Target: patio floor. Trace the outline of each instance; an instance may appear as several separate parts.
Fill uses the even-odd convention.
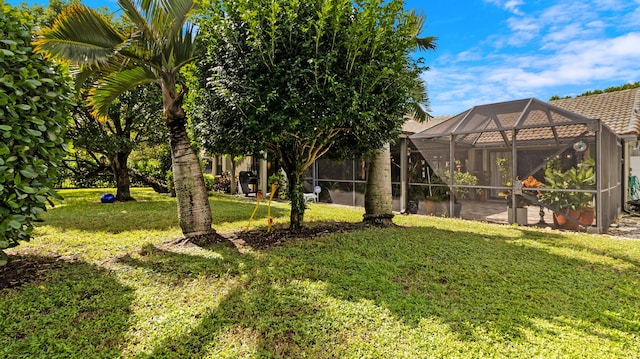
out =
[[[462,202],[461,218],[470,220],[483,221],[494,223],[508,223],[508,209],[505,201],[480,201],[466,200]],[[537,225],[540,221],[540,208],[536,206],[529,206],[527,211],[528,225]],[[553,226],[553,216],[550,210],[544,209],[544,221],[549,225]],[[440,203],[435,216],[446,216],[446,208],[444,203]],[[420,202],[417,215],[426,215],[424,202]]]

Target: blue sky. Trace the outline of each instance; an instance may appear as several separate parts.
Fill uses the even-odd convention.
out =
[[[439,37],[437,51],[422,54],[431,70],[422,75],[428,86],[432,116],[456,114],[476,105],[532,97],[546,101],[553,95],[574,96],[589,90],[602,89],[640,80],[640,0],[560,0],[556,1],[534,0],[451,0],[441,1],[407,0],[407,8],[414,8],[427,17],[423,34]]]
[[[431,70],[423,74],[430,95],[431,114],[435,116],[456,114],[476,105],[532,97],[547,101],[552,95],[573,96],[588,91],[640,81],[640,0],[405,0],[407,9],[415,9],[426,17],[423,34],[439,37],[437,51],[422,54]],[[114,0],[84,0],[90,6],[102,6],[116,4]],[[39,0],[34,2],[47,4],[49,0]],[[22,0],[8,0],[14,5]]]

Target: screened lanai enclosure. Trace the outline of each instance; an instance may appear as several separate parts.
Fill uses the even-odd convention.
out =
[[[470,219],[516,223],[523,225],[540,225],[602,233],[607,229],[621,212],[621,168],[622,152],[620,139],[598,119],[587,118],[536,99],[525,99],[475,107],[410,137],[407,159],[407,209],[417,206],[419,213],[461,217]]]

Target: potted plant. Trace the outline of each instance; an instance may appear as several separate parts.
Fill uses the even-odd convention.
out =
[[[453,184],[457,185],[474,186],[478,184],[478,178],[470,173],[462,170],[459,163],[454,171]],[[458,200],[469,198],[471,191],[471,189],[467,187],[454,187],[454,217],[460,217],[462,203]],[[440,172],[440,178],[444,183],[449,184],[450,182],[450,175],[449,168],[445,168],[445,171]],[[450,208],[450,201],[446,201],[447,211],[449,217],[451,213]],[[444,199],[450,200],[450,195],[448,192]]]
[[[429,185],[423,189],[425,204],[426,215],[436,215],[440,202],[447,198],[448,187],[446,185],[439,177],[435,177]]]
[[[567,229],[577,229],[579,225],[576,221],[588,226],[592,224],[595,217],[592,205],[592,194],[585,192],[563,191],[546,191],[541,194],[541,201],[553,209],[554,209],[554,222],[557,227]],[[565,171],[562,170],[559,158],[557,157],[548,162],[545,168],[545,177],[546,187],[561,189],[578,190],[593,189],[595,184],[595,173],[594,169],[595,161],[590,158],[586,158],[575,166]],[[572,217],[575,221],[567,220]]]

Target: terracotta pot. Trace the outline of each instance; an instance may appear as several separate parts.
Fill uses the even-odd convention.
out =
[[[437,202],[430,200],[426,200],[425,202],[425,206],[426,214],[429,215],[436,215],[437,209]]]
[[[571,221],[566,217],[572,218],[578,221],[581,215],[581,211],[567,210],[563,213],[554,213],[553,217],[555,226],[560,229],[564,229],[575,230],[580,226],[578,224]]]
[[[594,223],[595,219],[595,208],[593,207],[586,207],[581,210],[581,213],[579,221],[583,224],[587,226],[591,226]]]

